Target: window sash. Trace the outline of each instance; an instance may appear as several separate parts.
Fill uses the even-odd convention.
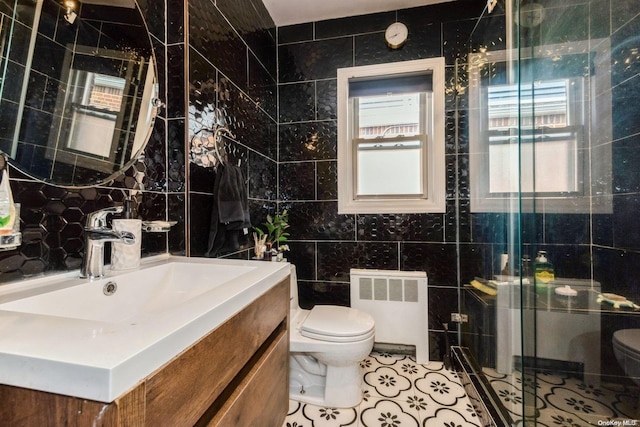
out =
[[[352,142],[354,166],[354,199],[379,198],[417,198],[426,199],[428,195],[426,178],[427,160],[426,150],[427,144],[427,134],[422,134],[405,137],[385,138],[372,139],[356,138]],[[410,150],[417,151],[414,161],[417,172],[411,168],[411,164],[405,162],[396,169],[389,168],[378,170],[377,180],[391,178],[400,182],[400,188],[416,188],[416,192],[365,192],[360,177],[368,171],[360,164],[361,154],[368,152],[372,154],[380,154],[385,156],[384,161],[387,165],[392,162],[397,155]],[[382,188],[392,188],[387,185],[381,184]],[[415,179],[407,185],[409,179]]]
[[[431,115],[430,103],[432,92],[419,92],[419,98],[418,115],[419,119],[418,134],[390,136],[385,135],[373,138],[359,138],[360,130],[359,111],[360,113],[359,97],[350,97],[352,117],[351,138],[353,182],[353,200],[368,199],[404,199],[409,198],[428,199],[428,193],[427,144],[427,118]],[[360,164],[360,158],[359,153],[363,150],[381,151],[417,149],[418,149],[417,180],[414,184],[418,191],[412,192],[363,192],[360,183],[360,178],[364,168]],[[397,179],[397,173],[387,170],[388,178]],[[405,170],[405,177],[411,176],[410,170]],[[408,144],[418,142],[417,147]],[[383,175],[377,178],[385,178]],[[388,127],[393,128],[393,124]]]

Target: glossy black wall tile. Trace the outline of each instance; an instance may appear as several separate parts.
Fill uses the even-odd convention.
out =
[[[281,123],[286,122],[293,122],[315,120],[316,116],[315,103],[316,86],[314,82],[307,82],[303,83],[299,83],[283,85],[279,85],[280,113],[279,120]]]
[[[327,281],[350,282],[349,271],[352,268],[363,268],[387,270],[397,270],[398,266],[398,250],[399,246],[397,243],[367,242],[318,242],[317,247],[317,279]]]
[[[428,289],[429,293],[428,298],[429,302],[428,309],[429,313],[428,320],[429,329],[434,330],[443,330],[443,323],[450,324],[452,310],[458,309],[458,291],[454,288],[444,288],[432,286]],[[453,324],[451,329],[455,329]]]
[[[184,13],[185,3],[181,0],[166,0],[166,24],[167,28],[166,39],[167,44],[183,43],[185,42],[184,38],[185,36],[184,32],[185,26]]]
[[[213,196],[208,194],[191,193],[189,202],[191,207],[188,226],[190,231],[190,244],[191,256],[202,257],[208,249],[209,235],[212,208],[214,201]]]
[[[248,96],[231,80],[219,74],[218,83],[218,106],[225,116],[227,127],[235,134],[235,140],[239,142],[244,146],[254,150],[270,158],[276,158],[277,132],[277,125],[274,118],[270,117],[260,106],[257,102]]]
[[[337,79],[330,79],[328,80],[320,80],[316,82],[316,118],[319,120],[337,120]]]
[[[247,88],[247,47],[243,41],[221,13],[210,0],[190,0],[189,5],[189,45],[199,52],[219,70],[232,81],[242,90],[246,92]],[[227,53],[222,56],[221,52]]]
[[[278,28],[278,44],[284,44],[303,41],[308,41],[313,39],[314,29],[314,23],[301,23],[303,24],[298,24],[281,27]]]
[[[637,108],[633,108],[636,96],[640,91],[640,66],[635,76],[612,88],[613,128],[613,141],[640,133],[640,113]]]
[[[613,203],[615,215],[613,221],[613,227],[614,247],[622,249],[628,249],[636,251],[640,250],[640,222],[628,219],[634,217],[639,212],[640,206],[640,194],[634,192],[633,194],[615,195],[613,198]]]
[[[281,163],[279,169],[279,200],[283,201],[296,200],[316,200],[316,177],[315,162],[297,162],[295,163]]]
[[[322,161],[316,162],[316,172],[317,176],[316,185],[316,196],[318,200],[336,200],[338,196],[337,193],[337,161],[327,160],[329,161]]]
[[[87,214],[96,210],[123,202],[127,189],[97,187],[78,190],[65,189],[31,181],[12,181],[12,189],[15,199],[21,203],[21,229],[23,233],[23,245],[17,250],[3,252],[0,256],[0,264],[3,268],[2,282],[23,277],[52,271],[69,270],[79,268],[84,246],[84,226]],[[135,204],[137,209],[143,215],[163,214],[166,210],[164,204],[146,203],[141,200]],[[145,254],[150,254],[145,247]]]
[[[276,179],[277,173],[277,163],[272,159],[250,151],[248,155],[249,173],[248,171],[249,190],[248,194],[250,198],[256,199],[277,200],[277,183]]]
[[[350,289],[348,283],[313,281],[315,282],[300,281],[298,285],[299,293],[299,303],[302,309],[309,309],[316,305],[333,305],[350,306]]]
[[[185,190],[185,166],[189,160],[185,154],[185,146],[184,142],[185,136],[185,119],[173,119],[167,121],[167,190],[171,192],[181,192]]]
[[[349,37],[284,45],[280,45],[278,52],[279,70],[279,83],[320,79],[335,78],[336,69],[346,67],[353,66],[353,39]]]
[[[292,233],[292,240],[354,240],[355,234],[355,221],[353,215],[339,215],[337,212],[337,202],[327,202],[319,201],[317,202],[298,202],[286,203],[289,208],[289,221]]]
[[[175,44],[166,47],[168,59],[167,64],[167,75],[166,86],[167,94],[166,105],[167,117],[172,118],[180,118],[185,117],[184,92],[185,79],[184,70],[184,65],[185,49],[184,44]]]
[[[265,67],[273,78],[276,79],[276,53],[275,26],[261,0],[253,0],[242,2],[231,0],[217,0],[216,5],[249,47],[251,54],[255,54],[257,58]]]
[[[277,85],[275,79],[253,55],[249,55],[248,86],[248,95],[266,112],[273,118],[277,119]]]
[[[290,251],[287,254],[288,261],[295,265],[298,279],[310,281],[316,279],[316,242],[289,242]]]
[[[144,150],[145,158],[143,174],[140,176],[144,189],[158,191],[165,187],[167,177],[166,172],[166,153],[165,149],[166,137],[166,127],[167,123],[164,119],[158,118],[155,123],[153,131]]]
[[[359,241],[420,241],[443,242],[443,215],[421,214],[389,214],[367,215],[357,215],[357,237]]]
[[[334,121],[319,121],[317,122],[306,122],[294,124],[280,124],[279,131],[280,134],[279,139],[280,148],[279,153],[279,161],[283,162],[290,161],[317,160],[337,159],[337,123]]]

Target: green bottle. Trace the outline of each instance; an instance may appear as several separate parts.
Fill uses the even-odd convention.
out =
[[[538,292],[549,292],[551,285],[555,278],[553,265],[549,262],[546,255],[546,251],[538,251],[534,264],[534,274],[536,290]]]

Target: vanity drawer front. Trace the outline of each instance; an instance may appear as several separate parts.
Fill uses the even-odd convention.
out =
[[[146,381],[146,425],[151,426],[169,425],[174,426],[193,426],[226,388],[274,331],[287,317],[289,308],[289,281],[287,277],[230,319],[158,371]]]
[[[210,427],[266,426],[281,426],[285,419],[288,406],[288,378],[289,336],[287,330],[282,330],[277,338],[264,353],[259,361],[255,364],[218,411],[215,417],[206,425]]]

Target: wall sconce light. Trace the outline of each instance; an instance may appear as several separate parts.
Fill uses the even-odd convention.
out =
[[[64,15],[64,19],[70,24],[74,23],[77,17],[77,13],[74,11],[75,7],[75,2],[71,0],[65,0],[64,4],[66,11]]]

